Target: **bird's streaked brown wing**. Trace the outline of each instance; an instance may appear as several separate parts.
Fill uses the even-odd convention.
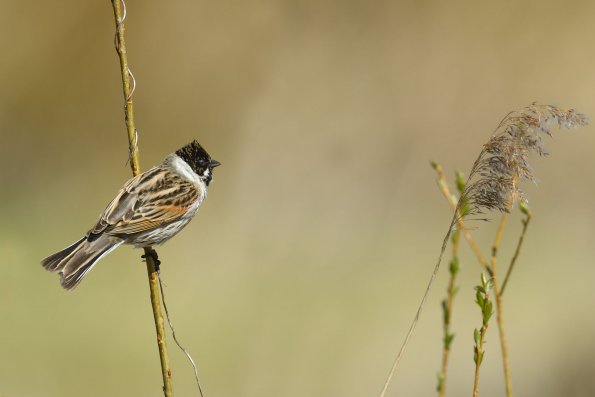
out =
[[[107,207],[94,228],[88,233],[95,234],[123,235],[139,233],[179,219],[198,198],[198,192],[192,184],[173,174],[166,172],[162,167],[155,167],[135,177],[128,181],[116,197]]]

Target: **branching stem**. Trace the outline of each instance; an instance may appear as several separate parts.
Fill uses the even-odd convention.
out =
[[[462,233],[478,260],[480,264],[484,269],[488,270],[488,263],[482,254],[481,251],[473,239],[469,231],[464,224],[463,217],[457,214],[457,226]],[[453,210],[457,210],[457,200],[451,193],[446,180],[442,167],[437,163],[434,168],[438,177],[438,185],[440,190],[447,200]]]

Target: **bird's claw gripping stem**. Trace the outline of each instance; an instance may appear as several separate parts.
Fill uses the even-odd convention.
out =
[[[161,261],[158,259],[158,255],[156,251],[154,249],[150,249],[145,252],[146,253],[140,257],[146,260],[147,256],[149,256],[153,261],[155,267],[155,271],[159,273]]]

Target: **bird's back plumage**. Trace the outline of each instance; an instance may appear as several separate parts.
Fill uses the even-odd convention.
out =
[[[167,158],[164,163],[145,172],[129,180],[103,212],[95,226],[89,231],[89,235],[105,234],[122,238],[128,243],[140,247],[162,244],[174,234],[157,235],[153,233],[156,229],[167,225],[180,223],[184,226],[193,216],[206,195],[206,188],[185,179],[172,167],[168,163]]]

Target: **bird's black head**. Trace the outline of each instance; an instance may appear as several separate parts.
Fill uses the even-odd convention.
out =
[[[212,179],[212,169],[221,164],[218,161],[211,158],[204,148],[195,140],[174,152],[187,163],[199,177],[201,177],[205,182],[208,185]]]

